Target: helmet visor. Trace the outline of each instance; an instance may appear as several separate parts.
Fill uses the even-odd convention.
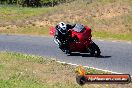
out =
[[[62,29],[60,30],[62,34],[66,34],[67,32],[68,31]]]

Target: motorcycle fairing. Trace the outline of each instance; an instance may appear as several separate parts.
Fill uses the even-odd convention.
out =
[[[83,48],[89,47],[89,46],[91,39],[91,35],[92,37],[91,33],[91,29],[89,27],[85,26],[85,30],[82,32],[77,32],[71,29],[71,33],[72,31],[71,35],[72,33],[71,38],[75,39],[73,38],[77,37],[78,41],[74,42],[70,42],[70,51],[74,52],[75,51],[84,52],[85,49]],[[50,30],[50,35],[53,36],[55,35],[55,27],[51,27]]]

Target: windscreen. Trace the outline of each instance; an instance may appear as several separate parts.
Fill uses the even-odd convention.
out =
[[[73,29],[74,31],[78,32],[82,32],[86,29],[85,28],[84,26],[80,24],[76,24],[74,28]]]

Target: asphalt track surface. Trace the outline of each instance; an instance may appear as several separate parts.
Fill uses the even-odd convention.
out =
[[[55,58],[59,61],[65,62],[68,63],[76,64],[86,66],[88,66],[105,70],[108,70],[116,72],[121,73],[131,74],[132,76],[132,43],[125,42],[121,41],[123,42],[105,41],[94,40],[94,41],[100,48],[102,53],[101,54],[102,56],[98,58],[94,57],[90,57],[90,56],[85,54],[81,54],[77,53],[70,56],[63,53],[53,41],[53,38],[49,37],[28,36],[21,35],[0,35],[0,51],[8,51],[19,52],[29,54],[39,55],[42,56],[46,56],[50,57]]]

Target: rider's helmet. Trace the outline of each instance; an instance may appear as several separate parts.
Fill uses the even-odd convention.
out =
[[[64,22],[60,22],[58,25],[58,29],[64,36],[66,34],[68,30],[67,31],[67,27],[65,23]]]

